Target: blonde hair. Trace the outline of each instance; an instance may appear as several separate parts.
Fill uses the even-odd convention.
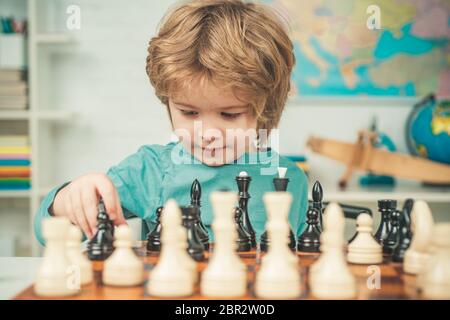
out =
[[[290,89],[290,76],[295,60],[292,43],[280,19],[265,5],[244,2],[237,0],[198,0],[181,4],[167,14],[161,23],[157,36],[153,37],[149,43],[146,70],[157,96],[164,105],[168,106],[169,96],[196,77],[225,83],[232,88],[234,92],[238,91],[247,97],[253,114],[257,118],[258,129],[271,129],[277,126]]]

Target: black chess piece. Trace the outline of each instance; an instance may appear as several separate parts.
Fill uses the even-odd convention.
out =
[[[237,252],[246,252],[251,251],[252,247],[251,236],[243,226],[242,220],[243,214],[242,210],[238,207],[236,207],[235,210],[235,224],[237,232]]]
[[[97,231],[93,238],[89,241],[87,245],[88,257],[91,260],[102,261],[108,258],[112,253],[114,249],[113,245],[114,237],[114,226],[113,221],[110,220],[104,204],[101,199],[97,207],[98,208],[97,223]]]
[[[383,253],[388,255],[392,255],[393,252],[399,241],[399,221],[401,213],[401,212],[397,210],[393,210],[390,214],[390,225],[391,227],[389,232],[386,238],[383,242]]]
[[[303,252],[320,252],[320,238],[321,232],[318,227],[319,219],[319,214],[317,208],[310,208],[307,213],[307,227],[298,239],[297,244],[297,250]]]
[[[390,223],[390,217],[392,211],[396,210],[397,202],[396,200],[387,199],[383,199],[378,201],[378,209],[381,215],[381,221],[378,229],[375,234],[375,238],[380,244],[380,245],[384,246],[384,242],[387,237],[389,233],[391,228]]]
[[[187,251],[192,258],[196,261],[204,261],[204,252],[205,248],[199,236],[198,230],[199,228],[195,225],[198,218],[198,212],[196,208],[192,206],[188,206],[186,207],[181,207],[182,215],[182,225],[186,228],[187,232],[187,240],[188,246]]]
[[[287,187],[290,179],[283,177],[284,178],[276,177],[274,178],[273,179],[273,183],[275,191],[277,191],[282,192],[287,191]],[[268,247],[270,242],[267,231],[264,231],[260,238],[260,247],[261,251],[266,252],[268,251]],[[295,251],[296,247],[296,241],[295,236],[291,228],[289,228],[289,248],[293,251]]]
[[[405,253],[409,247],[411,242],[412,237],[411,226],[410,228],[411,221],[410,216],[414,202],[414,199],[407,199],[404,204],[401,213],[399,220],[399,239],[398,243],[393,252],[392,259],[395,262],[403,262]]]
[[[239,194],[239,207],[242,211],[242,224],[244,228],[247,232],[251,236],[252,248],[256,248],[256,234],[253,228],[249,217],[248,210],[248,202],[251,197],[248,191],[251,180],[251,177],[246,174],[244,175],[240,175],[236,177],[236,181],[238,186]]]
[[[319,181],[315,181],[315,182],[312,189],[312,208],[316,209],[318,213],[319,216],[318,221],[318,229],[319,229],[321,233],[323,229],[323,199],[323,189]]]
[[[196,208],[197,212],[196,217],[196,221],[195,223],[198,234],[202,243],[204,244],[205,250],[209,250],[209,236],[208,232],[201,219],[201,211],[200,206],[201,208],[201,186],[198,180],[196,179],[192,182],[190,194],[191,198],[191,206]]]
[[[161,228],[162,230],[161,221],[161,216],[163,209],[163,207],[158,207],[156,210],[156,218],[155,225],[154,229],[150,232],[149,233],[147,237],[147,251],[154,251],[159,252],[161,249]]]

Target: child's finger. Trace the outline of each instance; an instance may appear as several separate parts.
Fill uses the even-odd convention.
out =
[[[98,216],[97,208],[98,200],[96,194],[95,188],[93,187],[90,188],[86,187],[82,189],[82,193],[81,195],[82,199],[82,203],[83,209],[86,215],[87,221],[93,235],[96,232],[97,220],[97,214]]]
[[[72,206],[72,207],[74,211],[74,215],[80,228],[82,229],[84,233],[88,238],[92,238],[92,232],[87,221],[85,213],[82,206],[81,193],[82,192],[77,192],[71,196]]]
[[[102,179],[102,181],[96,183],[96,187],[99,193],[103,200],[105,207],[105,208],[108,213],[111,220],[115,220],[116,219],[118,214],[117,211],[116,205],[117,205],[115,194],[115,188],[111,181],[108,179]]]

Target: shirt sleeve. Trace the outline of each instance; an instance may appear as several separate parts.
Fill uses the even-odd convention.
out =
[[[37,239],[40,244],[44,246],[44,238],[43,240],[41,225],[43,220],[52,216],[50,212],[50,209],[54,201],[56,194],[63,188],[71,182],[67,182],[57,187],[56,187],[49,192],[42,201],[34,218],[34,232]]]
[[[143,146],[134,154],[128,157],[118,164],[110,168],[107,172],[108,177],[111,179],[117,190],[119,195],[125,218],[136,217],[147,219],[151,217],[154,213],[152,209],[160,203],[162,179],[164,174],[164,169],[161,163],[159,146]]]
[[[160,202],[162,178],[165,170],[161,166],[159,146],[154,146],[148,145],[140,148],[136,153],[129,156],[118,164],[110,168],[106,174],[112,181],[118,192],[125,218],[138,217],[144,219],[148,219],[154,214],[153,210]],[[67,182],[51,190],[42,201],[34,219],[34,231],[37,239],[41,245],[45,245],[41,228],[42,220],[52,216],[49,210],[53,203],[57,192],[71,182]]]

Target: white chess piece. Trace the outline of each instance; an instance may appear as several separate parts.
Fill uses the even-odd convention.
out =
[[[216,191],[211,194],[210,198],[214,213],[213,229],[215,241],[213,254],[208,265],[201,275],[201,281],[200,286],[202,295],[210,297],[218,297],[222,298],[239,297],[245,295],[247,287],[247,270],[245,265],[240,259],[236,252],[236,242],[237,234],[234,222],[234,209],[238,198],[236,193]]]
[[[124,224],[117,227],[115,231],[115,239],[114,243],[115,249],[109,258],[104,262],[103,279],[103,283],[107,285],[118,286],[136,286],[142,284],[144,280],[144,266],[143,262],[135,253],[132,248],[132,239],[130,227]]]
[[[80,274],[71,268],[71,265],[66,253],[66,239],[70,224],[70,221],[64,217],[52,217],[42,221],[42,231],[46,244],[43,261],[38,271],[36,282],[34,286],[34,291],[38,296],[47,297],[62,297],[74,295],[79,293],[81,289]]]
[[[161,218],[162,229],[161,232],[161,253],[157,264],[150,273],[147,289],[150,295],[161,297],[182,297],[192,295],[194,288],[195,276],[190,267],[186,267],[186,257],[182,254],[180,255],[181,246],[180,241],[181,212],[175,200],[169,199],[165,204]]]
[[[68,236],[66,244],[68,258],[71,264],[76,266],[80,269],[81,277],[81,285],[87,285],[93,281],[93,269],[92,262],[82,253],[81,248],[82,234],[80,228],[72,224],[69,228]]]
[[[284,214],[271,214],[267,226],[267,231],[270,238],[270,244],[268,252],[262,261],[262,265],[256,276],[255,283],[255,292],[258,297],[274,299],[286,299],[299,298],[301,291],[301,280],[298,265],[298,258],[294,255],[295,263],[293,263],[293,255],[288,246],[289,238],[289,225]],[[284,212],[289,210],[292,199],[291,193],[285,192],[268,192],[263,195],[263,200],[266,206],[267,211],[274,211],[277,209]]]
[[[433,236],[433,244],[435,248],[434,252],[432,253],[428,263],[420,275],[420,280],[418,280],[422,289],[423,295],[425,298],[434,299],[450,299],[450,223],[439,223],[434,227]]]
[[[326,208],[323,217],[323,233],[327,231],[332,231],[343,236],[344,232],[345,224],[345,218],[342,210],[340,206],[336,203],[330,203]],[[327,244],[321,241],[320,248],[321,254],[315,263],[310,267],[309,272],[310,278],[313,278],[315,271],[319,269],[322,263],[323,257],[327,250]],[[343,251],[345,247],[343,244]]]
[[[279,178],[285,178],[286,172],[287,172],[287,168],[285,167],[278,167],[277,169]]]
[[[292,201],[292,195],[288,192],[284,192],[278,191],[276,192],[266,192],[263,196],[263,200],[266,208],[267,216],[268,217],[267,221],[277,220],[284,224],[290,229],[288,218],[290,208]],[[298,265],[298,258],[296,254],[289,249],[289,232],[287,236],[288,241],[286,247],[287,250],[283,250],[284,257],[292,263],[296,268]],[[262,262],[266,259],[267,255],[262,256]],[[270,239],[270,234],[268,234],[268,238]]]
[[[357,217],[357,233],[356,237],[348,246],[348,251],[347,258],[348,262],[358,264],[379,264],[383,262],[382,248],[380,244],[375,240],[372,234],[372,230],[373,220],[369,214],[363,213]]]
[[[404,272],[411,274],[419,274],[424,268],[429,259],[432,242],[432,235],[434,223],[431,211],[426,202],[421,200],[414,201],[414,203],[411,215],[411,228],[413,235],[411,243],[405,254],[403,266]]]
[[[341,234],[331,231],[321,233],[321,243],[324,243],[327,249],[322,255],[322,262],[320,266],[310,278],[309,284],[310,284],[312,294],[317,298],[322,299],[350,299],[356,297],[356,281],[354,277],[351,273],[346,263],[345,257],[342,249],[343,243],[342,244],[343,238]]]

